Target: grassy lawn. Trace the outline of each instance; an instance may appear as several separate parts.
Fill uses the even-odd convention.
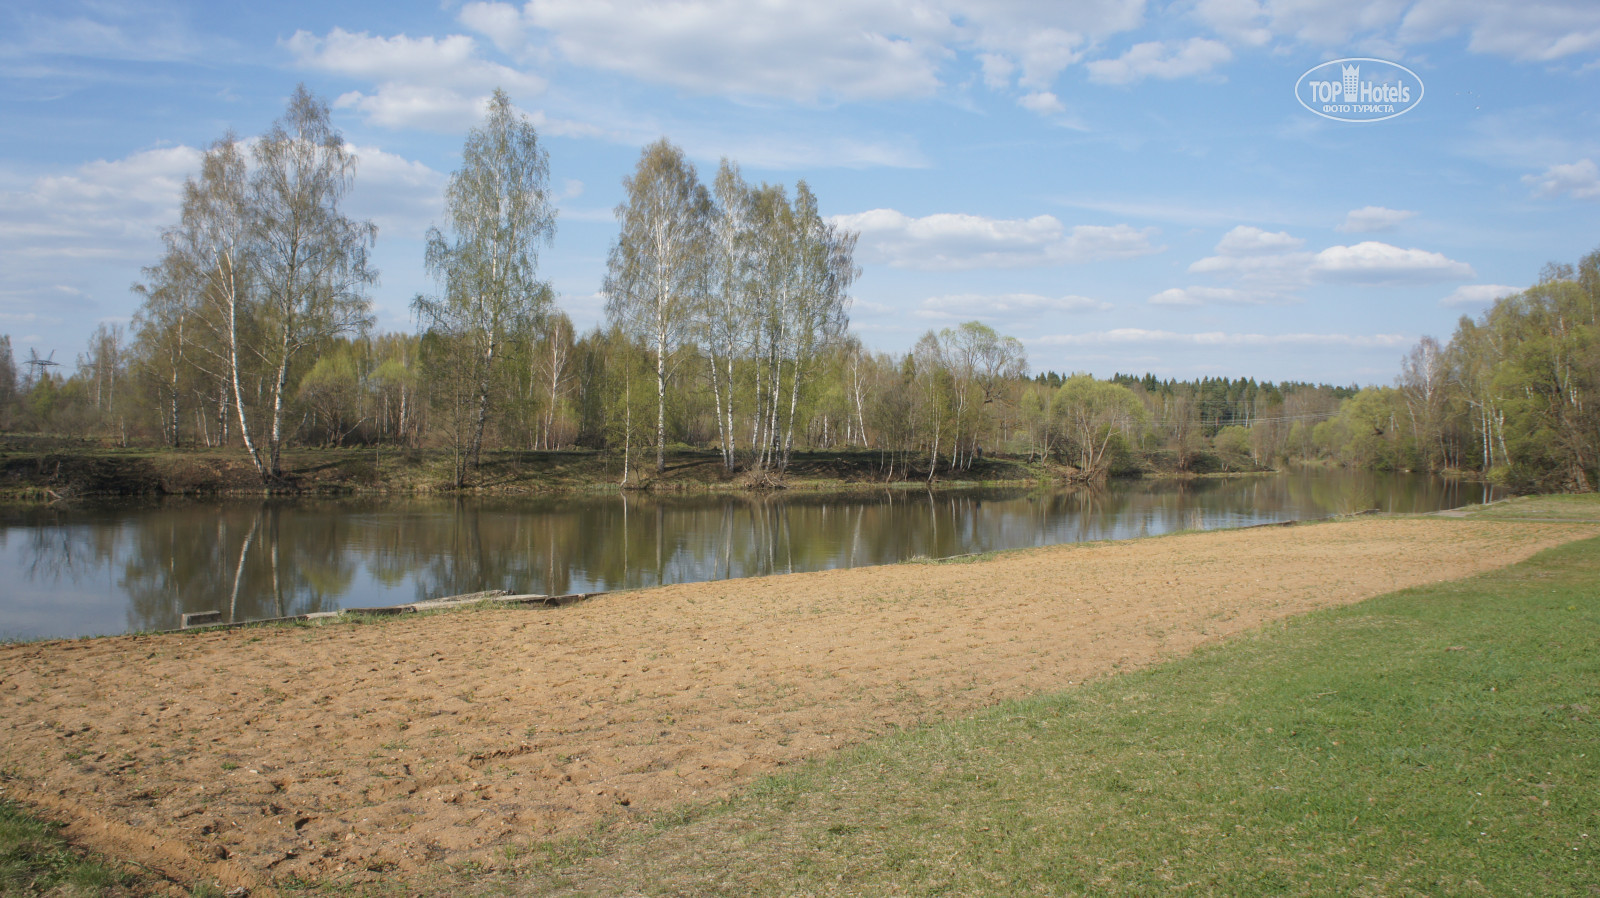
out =
[[[1590,521],[1600,520],[1600,505],[1595,494],[1579,495],[1546,495],[1518,497],[1485,506],[1468,509],[1469,515],[1475,519],[1517,521]]]
[[[768,779],[739,799],[607,849],[599,860],[524,869],[515,879],[477,880],[478,889],[512,893],[756,895],[1152,895],[1596,895],[1600,887],[1600,539],[1545,553],[1530,562],[1470,580],[1404,591],[1344,609],[1311,615],[1147,671],[1113,677],[1061,695],[1005,705],[973,718],[899,734],[783,777]]]
[[[0,896],[109,896],[135,894],[142,882],[131,875],[114,869],[102,861],[74,850],[61,839],[53,826],[40,822],[9,801],[0,798]]]

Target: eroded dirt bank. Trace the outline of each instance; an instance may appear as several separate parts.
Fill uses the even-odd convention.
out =
[[[357,878],[444,861],[491,857],[494,849],[720,795],[782,765],[904,725],[1155,661],[1283,616],[1514,563],[1547,546],[1600,533],[1598,526],[1434,519],[1355,521],[1037,549],[974,563],[892,566],[675,586],[612,596],[557,610],[499,609],[351,624],[0,646],[0,768],[5,792],[69,823],[68,837],[188,881],[204,878],[263,891],[282,877]]]

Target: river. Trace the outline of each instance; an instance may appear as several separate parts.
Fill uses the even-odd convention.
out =
[[[185,612],[219,610],[225,620],[242,621],[353,607],[390,605],[486,589],[557,594],[628,589],[662,584],[886,563],[1059,543],[1151,536],[1183,529],[1211,529],[1315,518],[1370,509],[1406,513],[1441,510],[1496,498],[1486,485],[1428,476],[1317,469],[1224,479],[1115,481],[1099,488],[1045,489],[878,490],[831,494],[562,495],[558,497],[239,500],[90,503],[0,509],[0,640],[68,637],[175,628]]]

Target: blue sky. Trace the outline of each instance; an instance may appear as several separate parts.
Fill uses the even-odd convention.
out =
[[[502,86],[541,129],[561,210],[557,236],[539,263],[579,328],[596,324],[613,208],[642,145],[664,135],[684,147],[708,182],[723,155],[738,161],[751,181],[809,182],[826,214],[862,233],[853,326],[870,348],[902,352],[924,331],[978,318],[1025,341],[1033,369],[1387,383],[1418,336],[1448,337],[1460,315],[1480,313],[1497,295],[1531,284],[1546,261],[1574,261],[1600,244],[1600,7],[1592,0],[1392,0],[1363,4],[1337,0],[1085,0],[1068,4],[963,0],[678,0],[672,3],[576,0],[395,6],[358,3],[178,4],[11,0],[0,18],[0,324],[22,358],[33,348],[70,363],[99,322],[126,322],[138,303],[128,288],[159,255],[159,231],[177,220],[176,200],[203,147],[229,129],[247,137],[267,128],[299,81],[326,99],[362,162],[348,210],[378,222],[381,283],[372,293],[381,330],[413,330],[409,299],[432,288],[422,267],[422,233],[441,218],[442,187],[489,92]],[[1417,108],[1386,122],[1347,124],[1315,116],[1296,101],[1295,82],[1311,67],[1343,56],[1387,59],[1410,67],[1427,87]]]

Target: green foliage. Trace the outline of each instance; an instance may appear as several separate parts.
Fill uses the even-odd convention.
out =
[[[1116,383],[1096,380],[1085,374],[1076,374],[1064,381],[1051,400],[1052,414],[1062,431],[1064,441],[1077,460],[1078,467],[1086,474],[1100,474],[1105,472],[1111,440],[1118,435],[1124,439],[1142,429],[1147,417],[1146,407],[1131,389]]]
[[[1578,266],[1550,265],[1536,286],[1499,300],[1477,320],[1464,316],[1447,346],[1425,337],[1405,359],[1397,388],[1369,388],[1345,400],[1336,417],[1313,428],[1311,439],[1319,453],[1343,463],[1377,469],[1414,468],[1474,468],[1518,490],[1592,490],[1600,473],[1600,250],[1586,256]]]
[[[1219,452],[1234,455],[1247,455],[1251,453],[1252,449],[1250,430],[1240,425],[1231,425],[1222,428],[1213,439],[1213,446]]]

